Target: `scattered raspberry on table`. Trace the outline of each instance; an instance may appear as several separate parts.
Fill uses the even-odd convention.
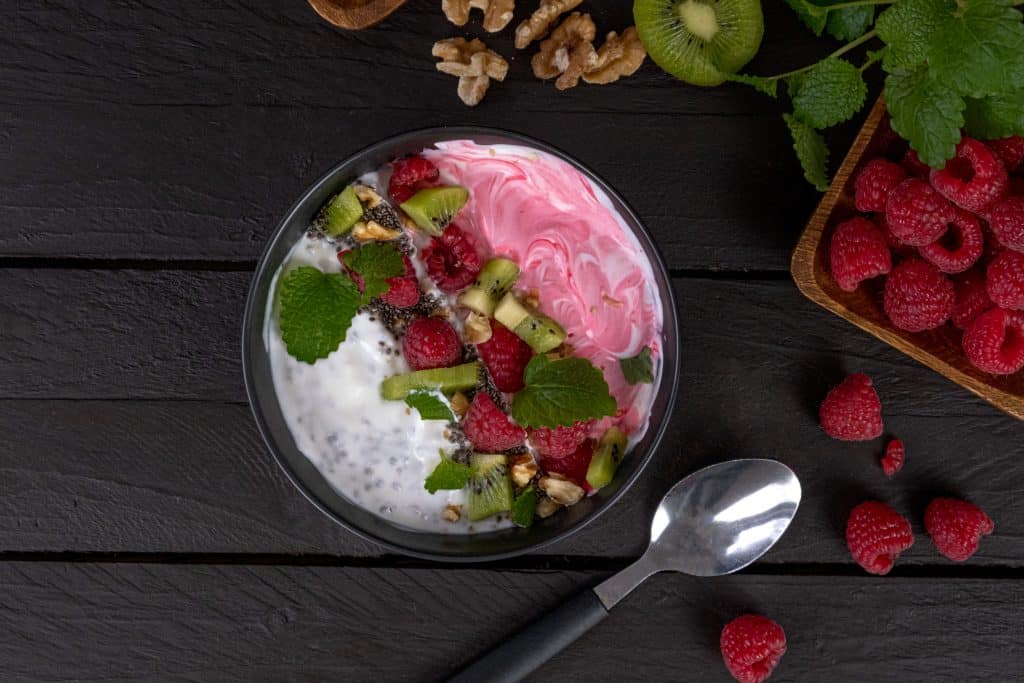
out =
[[[881,414],[881,403],[869,377],[861,372],[846,378],[841,384],[830,391],[821,405],[819,412],[820,423],[824,431],[833,438],[845,441],[864,441],[878,438],[883,432],[883,422]]]
[[[868,501],[858,505],[851,511],[846,528],[846,541],[852,556],[859,565],[871,574],[885,575],[891,570],[898,555],[913,545],[914,539],[912,529],[909,521],[888,505],[877,501]]]
[[[905,457],[905,448],[904,444],[901,440],[895,439],[887,445],[886,452],[881,461],[881,465],[886,476],[891,478],[903,468]]]
[[[961,562],[966,561],[978,550],[980,539],[994,532],[994,524],[990,517],[976,505],[966,501],[950,498],[936,498],[930,502],[925,512],[925,527],[939,552],[950,560]]]
[[[731,675],[740,683],[761,683],[769,677],[778,665],[787,648],[786,635],[781,626],[767,617],[753,614],[745,614],[733,620],[723,628],[720,638],[720,646],[724,662]]]

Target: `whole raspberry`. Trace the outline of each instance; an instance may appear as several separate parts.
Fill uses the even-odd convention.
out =
[[[594,449],[593,441],[586,440],[568,455],[559,457],[547,456],[543,457],[543,466],[546,471],[560,474],[572,480],[589,492],[593,489],[586,480],[587,473]]]
[[[381,295],[381,300],[388,304],[397,308],[406,308],[418,304],[420,297],[420,291],[414,268],[408,256],[403,254],[404,270],[403,275],[387,279],[389,287],[388,291]]]
[[[428,274],[441,290],[447,293],[456,293],[473,282],[481,269],[481,260],[476,248],[476,242],[472,236],[455,225],[450,225],[441,236],[434,237],[429,245],[423,250],[423,257]]]
[[[546,458],[550,457],[559,458],[572,454],[587,438],[591,426],[589,422],[578,421],[571,426],[561,426],[554,428],[548,428],[542,427],[531,430],[530,435],[530,442],[539,453]]]
[[[1014,310],[1024,310],[1024,253],[1010,250],[1004,250],[996,255],[989,264],[986,272],[987,282],[987,291],[990,298],[998,307]]]
[[[891,254],[884,234],[870,221],[857,216],[839,225],[833,234],[830,245],[830,265],[832,275],[841,289],[850,292],[855,291],[862,281],[888,273],[892,266]]]
[[[996,140],[990,140],[985,143],[996,155],[1003,163],[1007,171],[1012,173],[1020,169],[1024,163],[1024,137],[1020,136],[1015,136]]]
[[[977,317],[965,330],[962,341],[965,354],[968,359],[975,367],[990,374],[1003,375],[1013,374],[1024,368],[1024,314],[995,308]]]
[[[885,455],[880,462],[886,477],[892,477],[902,469],[905,459],[905,448],[904,444],[901,440],[893,439],[887,446]]]
[[[462,356],[462,347],[457,332],[447,321],[436,317],[419,318],[411,322],[407,327],[403,341],[403,351],[411,369],[420,370],[452,366],[460,361]]]
[[[914,332],[933,329],[942,325],[948,320],[952,312],[955,296],[953,283],[933,265],[922,260],[911,258],[895,266],[886,279],[883,300],[884,309],[891,322],[899,329]]]
[[[932,243],[941,237],[953,215],[953,207],[927,183],[916,178],[908,178],[890,193],[886,208],[886,215],[889,228],[900,241],[911,246],[922,246]]]
[[[525,368],[532,356],[532,349],[515,334],[496,321],[491,321],[492,335],[488,341],[477,345],[477,349],[496,386],[500,391],[509,393],[518,391],[524,387],[523,374]]]
[[[843,382],[828,393],[819,410],[820,423],[824,431],[833,438],[845,441],[861,441],[872,440],[882,435],[883,427],[881,412],[881,403],[869,377],[861,372],[849,376]]]
[[[882,158],[877,158],[868,162],[857,175],[855,181],[855,205],[858,211],[865,212],[884,212],[889,193],[907,177],[907,171],[901,166]]]
[[[1001,200],[993,206],[990,216],[990,226],[997,241],[1003,246],[1009,249],[1024,252],[1024,196],[1011,196]]]
[[[761,683],[767,679],[778,665],[787,648],[785,632],[779,624],[763,616],[751,614],[745,614],[728,623],[722,630],[720,638],[720,647],[725,665],[732,676],[740,683]]]
[[[888,225],[888,222],[884,213],[879,213],[874,215],[874,220],[879,229],[885,237],[893,256],[906,257],[918,254],[916,248],[906,244],[893,234]]]
[[[927,179],[932,169],[928,165],[921,161],[916,152],[912,149],[908,149],[902,157],[901,164],[910,176],[923,179]]]
[[[859,565],[871,574],[884,575],[891,570],[898,555],[913,545],[914,541],[913,533],[909,521],[888,505],[877,501],[868,501],[858,505],[851,511],[846,528],[846,542],[852,556]]]
[[[497,407],[491,397],[483,391],[477,391],[462,422],[462,428],[467,438],[476,450],[482,452],[500,452],[521,446],[525,439],[525,430],[512,422],[510,418]]]
[[[973,270],[960,276],[955,281],[955,302],[951,318],[954,325],[961,330],[966,329],[970,323],[983,313],[993,308],[994,304],[988,296],[986,288],[986,281],[983,273],[977,270]]]
[[[920,247],[919,251],[921,256],[945,273],[956,274],[968,270],[982,257],[984,249],[984,237],[978,220],[967,211],[956,209],[945,234],[934,243]]]
[[[389,182],[388,193],[396,203],[403,203],[425,184],[435,182],[439,176],[439,171],[433,163],[421,156],[416,155],[396,160],[392,164],[392,175]]]
[[[948,559],[958,562],[966,561],[978,550],[980,539],[994,532],[994,523],[990,517],[976,505],[966,501],[950,498],[936,498],[930,502],[925,511],[925,527],[938,551]]]
[[[972,138],[964,137],[956,149],[956,156],[947,162],[945,168],[938,170],[932,170],[929,177],[931,185],[942,195],[962,208],[976,213],[984,210],[1006,192],[1008,180],[1007,170],[995,153],[984,144]]]

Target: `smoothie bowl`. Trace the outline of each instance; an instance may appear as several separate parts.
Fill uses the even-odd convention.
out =
[[[246,305],[243,342],[244,371],[249,399],[264,440],[293,483],[325,513],[350,530],[402,553],[437,559],[489,560],[534,550],[577,530],[611,506],[638,477],[659,444],[674,402],[678,368],[678,328],[669,278],[650,238],[633,213],[605,183],[560,152],[524,136],[478,128],[447,128],[413,132],[383,141],[351,157],[324,176],[294,205],[274,234],[261,259]]]

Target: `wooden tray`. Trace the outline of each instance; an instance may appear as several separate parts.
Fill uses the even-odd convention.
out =
[[[307,0],[313,8],[324,20],[340,28],[348,30],[357,30],[369,27],[381,21],[405,4],[406,0]]]
[[[857,214],[854,205],[854,178],[861,162],[879,156],[883,151],[884,139],[888,137],[885,106],[881,96],[874,106],[832,183],[809,222],[793,254],[791,267],[792,275],[800,291],[813,301],[959,384],[1016,418],[1024,420],[1024,371],[1005,377],[989,375],[973,367],[962,354],[961,333],[949,324],[936,331],[910,333],[897,329],[887,319],[881,305],[881,278],[871,281],[852,293],[843,292],[831,278],[828,269],[828,250],[833,227]]]

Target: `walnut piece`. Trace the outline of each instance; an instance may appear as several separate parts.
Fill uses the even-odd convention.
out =
[[[468,41],[460,37],[438,41],[433,47],[432,54],[442,60],[436,67],[438,71],[459,77],[458,94],[461,100],[468,106],[476,106],[483,98],[489,87],[491,78],[503,82],[508,72],[508,62],[498,54],[486,48],[485,44],[478,39]]]
[[[463,26],[468,22],[470,10],[475,8],[484,12],[483,27],[489,33],[499,32],[507,26],[513,17],[515,0],[442,0],[442,10],[449,21],[457,26]]]
[[[524,49],[532,42],[539,39],[548,33],[551,26],[560,16],[581,4],[582,0],[541,0],[540,5],[529,18],[520,23],[515,32],[515,48]]]
[[[584,495],[584,491],[581,487],[564,477],[555,473],[549,473],[538,481],[539,488],[545,492],[549,498],[560,505],[569,506],[573,505],[580,501]]]
[[[453,523],[459,521],[461,514],[462,505],[448,504],[442,512],[442,518],[449,522]]]
[[[597,51],[597,62],[592,69],[584,73],[582,77],[587,84],[607,84],[615,81],[622,77],[631,75],[637,71],[643,63],[646,57],[646,51],[640,40],[635,27],[628,27],[620,37],[615,31],[608,33],[605,42]]]
[[[353,238],[358,242],[363,243],[373,241],[388,241],[396,239],[402,235],[401,230],[394,230],[381,225],[375,221],[371,220],[364,222],[360,221],[355,224],[352,231]]]
[[[532,455],[526,454],[514,456],[511,461],[510,473],[512,482],[516,487],[520,488],[524,487],[530,483],[538,471],[538,466]]]
[[[356,185],[354,188],[357,198],[363,203],[366,209],[373,209],[383,203],[383,199],[373,188],[363,185]]]
[[[543,497],[538,503],[535,511],[538,517],[543,519],[551,516],[563,507],[563,506],[553,501],[551,498]]]
[[[582,15],[578,12],[574,12],[563,21],[540,46],[540,50],[531,60],[534,74],[542,80],[558,77],[555,83],[557,89],[563,90],[575,87],[584,73],[593,69],[599,58],[592,44],[596,34],[596,27],[589,14]]]
[[[466,395],[461,392],[455,392],[450,399],[450,404],[453,411],[459,418],[464,417],[468,411],[470,405]]]
[[[474,344],[481,344],[486,342],[492,337],[492,329],[490,323],[489,317],[475,311],[471,311],[465,322],[465,326],[466,340]]]

